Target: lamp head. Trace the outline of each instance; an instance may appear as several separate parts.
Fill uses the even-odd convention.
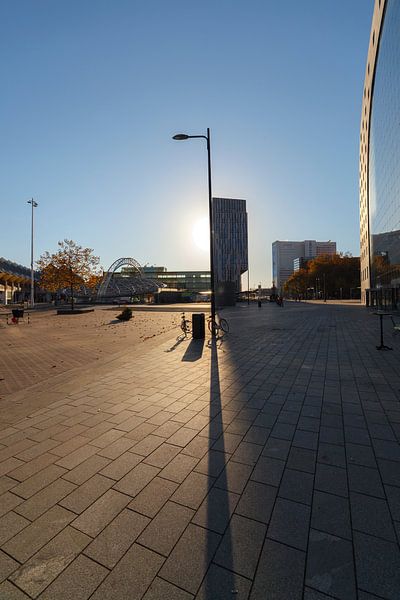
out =
[[[189,135],[185,134],[177,134],[173,136],[174,141],[175,140],[179,140],[179,141],[183,140],[187,140],[189,137]]]

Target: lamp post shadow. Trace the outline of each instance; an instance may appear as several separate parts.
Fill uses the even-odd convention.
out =
[[[217,484],[212,487],[207,498],[207,513],[206,526],[210,534],[207,538],[205,563],[209,565],[202,585],[200,597],[204,600],[228,600],[233,598],[239,600],[240,596],[237,591],[236,576],[233,570],[233,557],[230,524],[232,509],[230,505],[225,464],[225,449],[221,406],[221,392],[217,348],[217,340],[213,337],[210,342],[211,352],[210,383],[210,415],[215,415],[210,422],[209,429],[211,440],[215,440],[218,435],[218,451],[210,449],[208,456],[208,473],[211,478],[220,472],[217,480]],[[215,551],[215,535],[210,532],[216,532],[223,536],[216,553]],[[218,555],[218,564],[212,560]],[[224,466],[221,472],[221,459]]]

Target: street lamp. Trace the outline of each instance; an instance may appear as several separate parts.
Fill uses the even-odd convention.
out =
[[[194,138],[201,138],[205,139],[207,143],[208,165],[208,184],[209,206],[209,218],[210,240],[210,268],[211,290],[211,329],[212,337],[215,337],[216,333],[215,328],[216,315],[215,304],[215,289],[214,266],[214,241],[212,199],[211,168],[210,134],[210,129],[207,127],[207,135],[197,135],[177,134],[173,136],[173,140],[181,141]]]
[[[34,210],[39,204],[32,199],[27,201],[28,204],[31,204],[32,209],[31,214],[31,300],[30,304],[32,309],[34,306],[34,270],[33,253],[34,231]]]

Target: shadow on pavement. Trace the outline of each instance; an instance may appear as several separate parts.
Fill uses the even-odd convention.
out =
[[[183,356],[181,361],[188,362],[194,362],[200,359],[202,356],[204,345],[204,339],[192,339]]]
[[[218,478],[218,487],[214,487],[208,496],[207,515],[207,521],[206,525],[208,532],[206,550],[206,562],[209,566],[203,582],[201,598],[205,600],[236,598],[236,588],[235,575],[232,571],[233,567],[232,540],[229,525],[231,515],[226,472],[224,468]],[[216,476],[221,469],[221,456],[224,460],[225,449],[221,405],[221,393],[217,349],[217,341],[213,338],[210,342],[211,352],[210,395],[210,415],[215,415],[210,424],[210,436],[213,441],[220,433],[218,451],[209,451],[208,466],[208,472],[210,476]],[[213,563],[216,547],[214,531],[224,535],[218,550],[219,557],[223,564],[222,568]]]
[[[176,342],[169,348],[166,350],[164,351],[167,352],[173,352],[181,343],[187,339],[185,335],[183,333],[176,338]]]

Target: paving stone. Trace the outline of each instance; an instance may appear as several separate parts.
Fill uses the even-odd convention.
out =
[[[332,600],[332,596],[327,596],[327,595],[307,587],[304,590],[304,600]],[[359,595],[358,600],[360,600],[360,596]]]
[[[0,545],[2,545],[8,540],[13,537],[23,529],[30,524],[30,521],[12,511],[11,511],[0,518]]]
[[[50,450],[54,450],[58,445],[59,447],[59,442],[49,439],[42,442],[30,445],[31,446],[20,453],[15,457],[26,462],[34,459]]]
[[[13,488],[14,493],[26,499],[33,496],[59,478],[65,473],[65,469],[55,465],[51,465],[27,479]]]
[[[142,532],[145,527],[149,524],[150,520],[146,517],[130,510],[123,510],[95,539],[85,550],[85,554],[100,563],[111,569],[113,568]]]
[[[285,545],[272,540],[266,539],[261,555],[250,596],[250,600],[264,600],[267,598],[277,600],[302,600],[305,558],[305,553]]]
[[[232,461],[238,462],[250,465],[255,465],[262,451],[263,447],[257,444],[250,443],[246,442],[241,442],[234,453],[232,457]]]
[[[113,461],[99,472],[104,476],[118,481],[128,473],[136,466],[142,461],[143,457],[134,454],[128,451]]]
[[[267,442],[262,453],[263,456],[268,456],[272,458],[278,458],[282,460],[286,460],[288,456],[289,452],[291,446],[290,441],[277,439],[272,437],[270,437]]]
[[[15,511],[21,515],[32,521],[40,516],[74,490],[76,486],[69,482],[62,479],[58,479],[43,489],[15,508]]]
[[[173,600],[193,600],[193,595],[190,594],[180,589],[168,582],[160,578],[156,577],[151,584],[150,587],[144,596],[142,600],[166,600],[164,599]]]
[[[349,501],[345,498],[323,492],[315,491],[312,509],[312,515],[311,524],[312,528],[329,533],[335,536],[351,540],[352,539],[350,515]]]
[[[114,490],[108,490],[90,506],[76,519],[72,523],[73,527],[93,537],[95,537],[116,515],[120,513],[123,508],[130,502],[131,498]]]
[[[194,515],[194,511],[187,507],[168,501],[151,522],[140,536],[138,540],[139,543],[167,557]]]
[[[0,476],[2,476],[12,472],[15,472],[19,466],[20,467],[25,466],[25,464],[23,461],[13,457],[10,457],[0,463]]]
[[[196,596],[196,600],[207,600],[211,598],[231,598],[233,594],[239,598],[244,600],[248,599],[250,590],[251,582],[237,574],[227,570],[214,564],[212,564],[207,572],[200,589]]]
[[[3,598],[5,600],[31,600],[29,596],[28,596],[20,590],[9,581],[4,581],[0,586],[0,598]]]
[[[19,467],[9,473],[12,478],[17,480],[21,482],[29,478],[43,470],[50,465],[57,461],[57,456],[53,455],[54,454],[45,453],[35,459],[23,464]]]
[[[269,522],[277,492],[277,488],[267,485],[251,481],[249,481],[240,499],[235,512],[243,516],[265,523]]]
[[[164,560],[161,556],[135,543],[127,552],[91,597],[91,600],[132,600],[140,600],[157,574]]]
[[[384,484],[392,485],[400,487],[400,471],[399,467],[397,463],[393,461],[382,460],[378,460],[378,466],[382,480]]]
[[[186,427],[182,427],[170,437],[168,439],[168,443],[178,446],[183,447],[187,445],[192,439],[196,437],[198,431]]]
[[[67,469],[73,469],[82,463],[87,459],[92,456],[98,451],[97,447],[87,444],[77,449],[69,454],[57,460],[56,464]]]
[[[26,561],[38,551],[43,546],[63,529],[75,518],[73,513],[59,506],[55,506],[48,511],[4,544],[3,549],[10,555],[22,563]]]
[[[400,444],[397,442],[382,440],[373,439],[372,441],[375,452],[377,458],[386,460],[390,460],[400,462]]]
[[[395,542],[396,538],[388,505],[385,499],[381,499],[356,493],[351,493],[350,498],[352,525],[354,529],[359,531]]]
[[[94,475],[106,467],[111,461],[101,456],[95,455],[90,457],[76,467],[69,471],[65,472],[62,478],[67,480],[77,485],[80,485],[89,479]]]
[[[154,430],[154,434],[165,438],[169,438],[180,429],[182,425],[177,422],[169,421],[158,427]]]
[[[397,600],[399,596],[400,582],[400,553],[398,545],[384,540],[357,532],[354,532],[354,544],[358,586],[363,590],[389,600]]]
[[[181,447],[174,446],[166,443],[162,443],[159,447],[148,456],[144,460],[145,463],[159,468],[163,468],[181,451]]]
[[[313,491],[314,478],[312,474],[304,472],[286,468],[283,474],[281,483],[279,489],[279,496],[287,499],[306,504],[311,504]]]
[[[295,433],[292,444],[296,447],[312,450],[316,450],[318,445],[318,433],[301,430],[297,429]]]
[[[205,456],[198,463],[195,468],[195,472],[200,472],[211,477],[218,477],[224,468],[230,457],[230,456],[219,451],[209,450]]]
[[[146,457],[163,444],[164,438],[154,435],[149,435],[140,441],[135,444],[130,450],[135,454]]]
[[[224,489],[240,494],[244,489],[252,472],[252,467],[249,465],[229,461],[221,473],[216,481],[215,486]]]
[[[383,498],[385,496],[379,472],[377,469],[373,469],[359,465],[349,464],[348,469],[349,489],[353,491],[378,497]]]
[[[215,557],[214,562],[230,571],[233,571],[250,579],[254,576],[266,531],[266,527],[258,522],[245,518],[239,515],[234,514],[224,535]]]
[[[160,577],[193,594],[197,592],[210,563],[212,560],[221,538],[221,536],[215,533],[197,526],[190,524],[185,531],[169,556],[159,573]]]
[[[315,469],[316,456],[316,452],[312,450],[301,448],[296,447],[292,447],[289,453],[287,464],[288,467],[294,469],[310,473],[314,473]]]
[[[149,517],[154,517],[161,508],[177,489],[178,485],[172,481],[166,480],[156,476],[131,502],[128,507],[129,508]]]
[[[24,501],[19,497],[10,492],[6,492],[0,496],[0,517],[4,515]]]
[[[279,439],[287,440],[292,441],[296,428],[295,424],[277,422],[273,427],[271,433],[271,437]]]
[[[133,497],[137,495],[155,476],[159,474],[160,470],[155,467],[142,463],[140,463],[135,467],[126,475],[116,483],[114,485],[114,489]]]
[[[316,489],[345,497],[348,497],[347,474],[346,469],[344,469],[330,465],[322,464],[317,464],[315,479],[315,489]]]
[[[104,494],[114,483],[114,481],[97,474],[81,485],[65,498],[59,502],[60,505],[78,514],[82,513],[89,506],[98,498]]]
[[[311,431],[316,432],[320,431],[320,420],[317,416],[317,418],[311,416],[307,416],[304,414],[304,410],[302,410],[302,416],[299,418],[298,423],[298,429],[307,431]],[[321,425],[321,429],[322,431],[322,427]]]
[[[346,446],[347,460],[349,464],[356,464],[368,467],[377,468],[377,464],[375,458],[372,447],[368,446],[362,446],[355,444],[348,443]]]
[[[90,441],[90,439],[79,435],[75,435],[75,436],[62,444],[49,440],[46,442],[53,442],[53,445],[46,449],[51,449],[51,453],[55,454],[60,457],[64,457],[70,454],[86,444]]]
[[[394,520],[400,521],[400,488],[392,486],[385,486],[385,490],[391,514]]]
[[[308,551],[307,556],[307,565],[305,582],[308,586],[339,599],[346,600],[357,600],[354,572],[353,552],[351,542],[322,532],[311,529],[310,531]]]
[[[284,461],[267,457],[261,456],[258,460],[256,465],[251,475],[251,479],[258,482],[276,486],[279,486],[284,469],[285,465]]]
[[[105,568],[81,554],[66,568],[40,596],[40,600],[87,600],[93,592],[104,579],[108,575],[109,571]]]
[[[5,475],[5,476],[0,477],[0,496],[4,493],[10,490],[17,485],[17,481]]]
[[[277,498],[272,514],[267,533],[268,537],[275,540],[301,550],[306,550],[307,546],[308,535],[310,516],[310,509],[308,506],[282,498]]]
[[[245,442],[258,444],[264,446],[270,436],[271,430],[267,428],[258,426],[256,425],[252,425],[247,432],[245,436],[243,441]]]
[[[212,447],[212,449],[217,451],[224,452],[231,454],[233,454],[241,442],[243,437],[240,435],[229,433],[224,432],[215,442]]]
[[[179,454],[160,472],[160,476],[166,479],[168,479],[177,483],[181,483],[194,468],[198,463],[198,459],[187,455]]]
[[[67,527],[38,552],[10,577],[11,581],[28,594],[35,597],[45,589],[72,561],[83,549],[88,543],[90,539],[89,537],[71,527]]]
[[[182,449],[182,453],[195,457],[200,459],[206,454],[213,442],[210,438],[200,436],[196,436],[193,440]]]
[[[0,550],[0,582],[4,581],[12,573],[19,567],[19,563],[14,560],[9,556]]]
[[[351,427],[345,426],[344,430],[346,443],[351,443],[364,445],[369,446],[371,443],[371,439],[367,428]]]
[[[214,481],[214,479],[200,473],[191,472],[188,476],[179,486],[171,497],[171,500],[195,510],[200,506],[207,494]]]
[[[331,444],[321,443],[320,442],[318,452],[318,462],[321,463],[339,467],[346,467],[346,461],[344,448],[340,446]]]
[[[209,492],[193,518],[192,522],[205,528],[220,533],[224,532],[234,511],[240,496],[229,491],[213,487]]]

